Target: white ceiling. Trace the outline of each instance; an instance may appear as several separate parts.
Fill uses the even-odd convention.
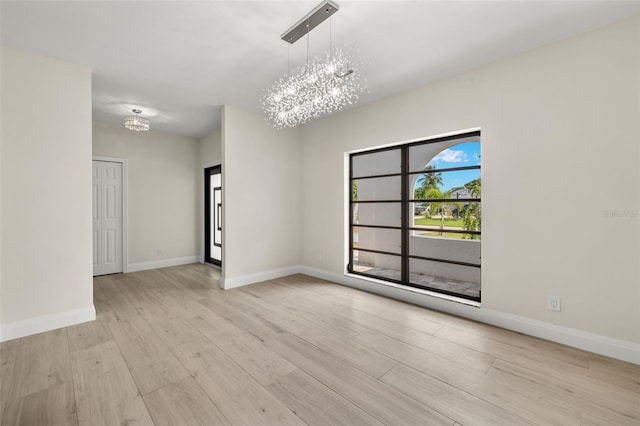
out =
[[[2,44],[40,53],[69,62],[89,66],[93,72],[93,118],[98,121],[121,123],[132,107],[140,107],[151,121],[153,130],[200,137],[220,127],[220,105],[232,104],[256,111],[265,89],[287,70],[287,45],[279,36],[315,6],[319,1],[114,1],[2,1],[0,5]],[[356,50],[366,66],[363,72],[370,92],[361,97],[361,105],[510,55],[591,29],[640,12],[640,1],[360,1],[338,0],[340,9],[332,19],[333,42]],[[312,31],[310,37],[311,55],[319,54],[329,46],[329,21]],[[302,64],[306,56],[306,41],[304,37],[290,48],[292,67]]]

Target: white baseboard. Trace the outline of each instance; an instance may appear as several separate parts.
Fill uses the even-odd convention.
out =
[[[478,320],[480,321],[547,340],[628,362],[640,365],[640,344],[563,326],[493,310],[483,309],[484,315]]]
[[[221,288],[226,289],[231,289],[237,287],[248,285],[268,280],[282,277],[298,273],[303,269],[299,266],[289,267],[271,270],[261,272],[242,276],[227,278],[221,278]]]
[[[40,333],[95,320],[96,316],[95,307],[92,305],[88,307],[32,318],[25,320],[0,325],[0,341],[5,341]]]
[[[168,267],[175,266],[183,265],[193,263],[202,263],[199,255],[191,256],[178,258],[166,259],[154,261],[136,263],[128,264],[127,268],[127,272],[134,272]]]
[[[500,327],[606,356],[633,363],[640,364],[640,344],[614,338],[516,315],[488,309],[435,296],[431,296],[426,292],[415,291],[407,288],[355,277],[310,267],[302,266],[299,272],[308,275],[399,300],[464,317]]]

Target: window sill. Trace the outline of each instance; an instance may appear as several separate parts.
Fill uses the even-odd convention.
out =
[[[389,282],[346,272],[345,271],[345,276],[352,278],[377,284],[395,288],[406,291],[436,298],[469,306],[480,308],[482,303],[466,299],[444,294],[412,287]]]

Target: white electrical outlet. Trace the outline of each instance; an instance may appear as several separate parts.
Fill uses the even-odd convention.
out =
[[[553,311],[557,311],[560,312],[561,310],[561,298],[558,296],[549,296],[548,299],[548,309]]]

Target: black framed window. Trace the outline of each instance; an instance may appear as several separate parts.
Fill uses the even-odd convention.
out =
[[[480,131],[466,133],[350,154],[350,176],[349,263],[347,269],[351,273],[477,301],[481,300],[480,264],[481,242],[481,172]]]

